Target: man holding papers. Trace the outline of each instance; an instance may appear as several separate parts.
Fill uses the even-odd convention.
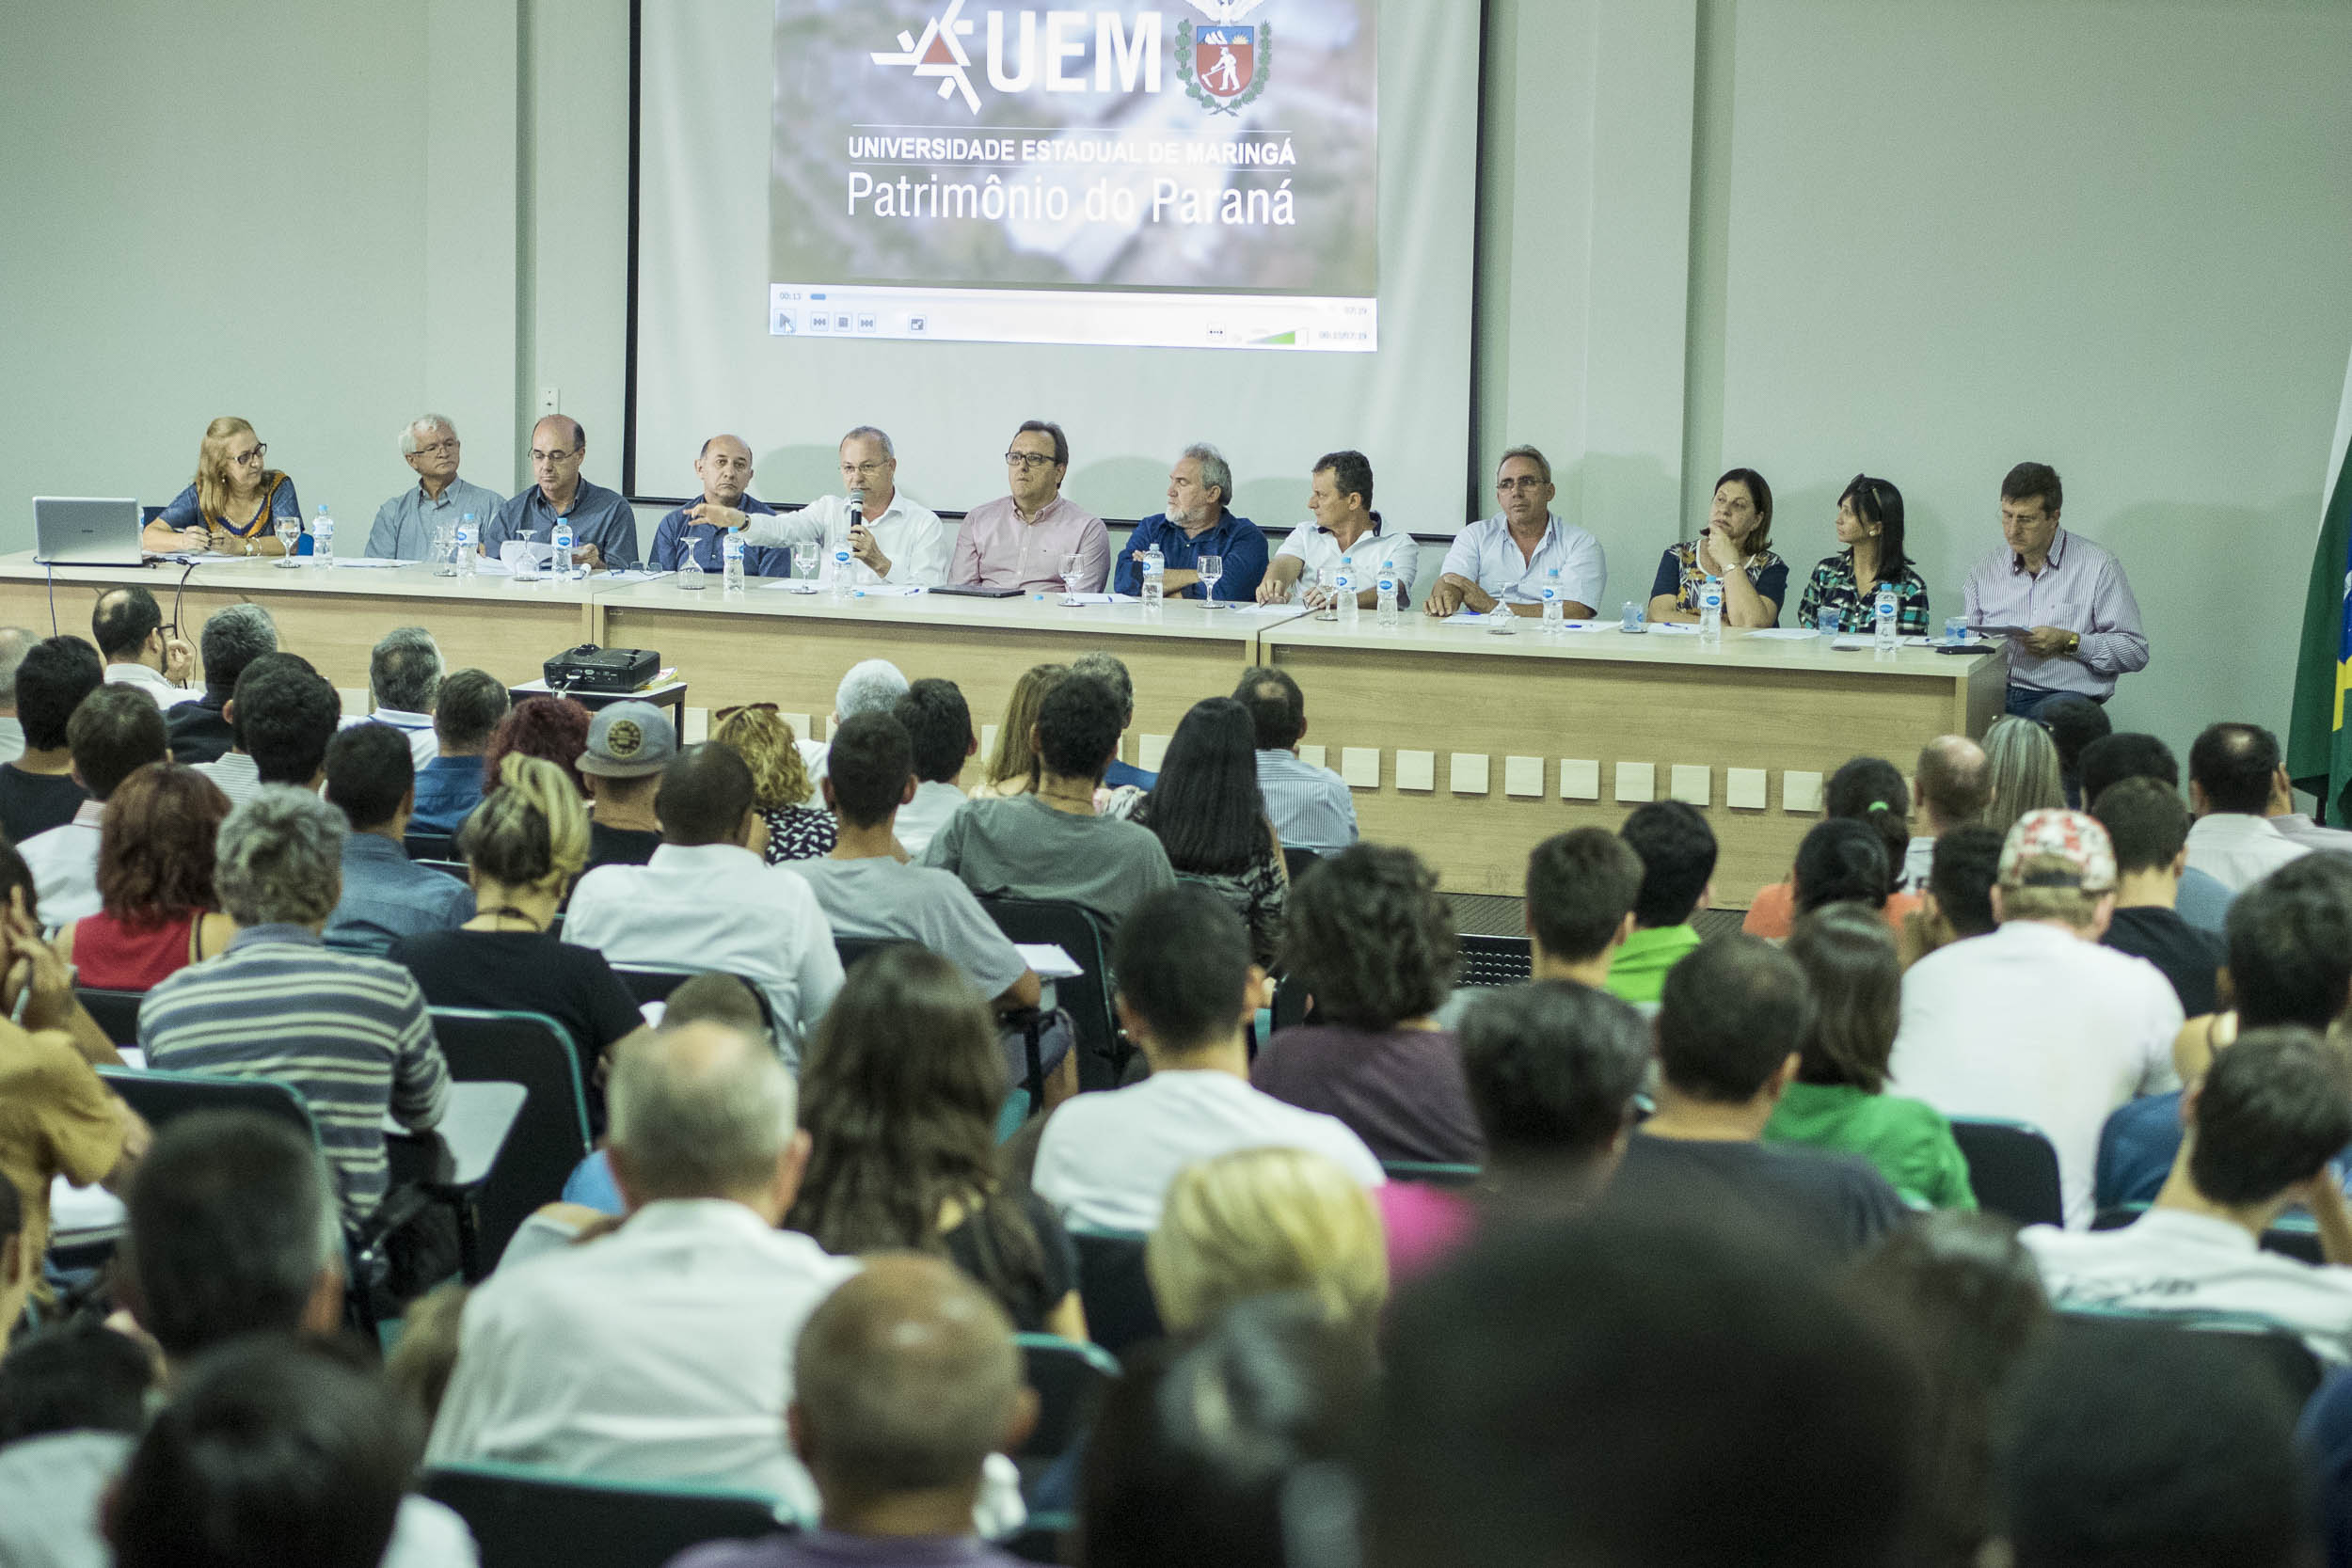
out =
[[[2009,636],[2008,713],[2033,718],[2043,704],[2061,692],[2081,695],[2103,704],[2112,695],[2118,676],[2146,668],[2151,651],[2123,566],[2112,553],[2059,527],[2062,489],[2058,472],[2044,464],[2026,462],[2013,467],[2002,483],[2001,506],[2004,544],[1977,562],[1965,582],[1965,606],[1968,624]]]

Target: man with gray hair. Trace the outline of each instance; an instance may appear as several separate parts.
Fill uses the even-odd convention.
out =
[[[171,707],[167,716],[173,760],[191,765],[215,762],[234,747],[234,735],[224,712],[240,676],[255,658],[278,650],[277,627],[267,610],[258,604],[240,602],[217,610],[205,622],[199,641],[205,686],[203,695]]]
[[[428,1465],[477,1461],[525,1463],[572,1475],[733,1487],[771,1495],[813,1518],[818,1498],[807,1473],[787,1449],[779,1415],[793,1398],[792,1347],[804,1321],[859,1264],[826,1254],[808,1236],[778,1228],[799,1189],[810,1145],[797,1129],[795,1083],[771,1048],[723,1023],[700,1022],[620,1042],[608,1089],[610,1162],[628,1219],[614,1232],[494,1275],[465,1305],[458,1358],[427,1449]]]
[[[837,685],[834,705],[828,723],[828,733],[847,720],[866,713],[893,713],[898,701],[908,693],[912,683],[897,666],[884,658],[868,658],[851,666]],[[826,772],[829,744],[804,736],[797,739],[815,801]]]
[[[35,633],[23,627],[0,626],[0,763],[11,762],[22,756],[25,748],[24,731],[16,714],[16,672],[26,652],[38,640]]]
[[[438,741],[435,727],[435,712],[444,668],[443,657],[432,634],[422,626],[396,627],[376,643],[370,659],[370,684],[374,708],[366,719],[349,718],[343,727],[373,721],[402,731],[410,745],[414,766],[420,769],[438,755]]]
[[[1132,726],[1134,715],[1134,689],[1131,673],[1120,659],[1104,650],[1096,649],[1080,656],[1072,665],[1072,673],[1091,676],[1104,682],[1119,701],[1121,711],[1121,736]],[[1147,792],[1155,786],[1157,774],[1127,764],[1115,752],[1102,781],[1106,788],[1133,787]]]
[[[375,1211],[389,1185],[381,1119],[389,1113],[402,1127],[422,1131],[437,1124],[449,1100],[449,1073],[420,990],[408,970],[381,958],[326,949],[321,935],[341,896],[344,816],[312,791],[281,784],[262,786],[221,825],[217,845],[215,887],[240,931],[219,957],[175,972],[150,991],[139,1012],[138,1041],[151,1069],[278,1079],[294,1087],[309,1104],[337,1181],[345,1222],[356,1225]]]
[[[459,478],[460,440],[447,415],[425,414],[407,424],[399,439],[402,454],[420,481],[380,505],[367,541],[366,555],[380,559],[422,560],[429,555],[435,531],[446,525],[453,531],[462,518],[470,513],[478,539],[504,501],[501,495]]]
[[[1208,598],[1198,567],[1200,557],[1217,557],[1222,569],[1213,595],[1218,602],[1245,602],[1254,599],[1268,564],[1269,547],[1263,532],[1249,519],[1232,513],[1232,480],[1230,466],[1216,447],[1203,442],[1186,447],[1169,472],[1165,512],[1139,520],[1131,532],[1112,578],[1113,591],[1133,595],[1141,593],[1145,554],[1156,546],[1164,561],[1163,587],[1167,597]]]
[[[744,530],[748,546],[772,546],[814,541],[825,557],[818,575],[830,581],[835,550],[845,546],[850,551],[850,586],[866,588],[882,584],[938,586],[945,581],[951,539],[938,516],[897,489],[895,451],[887,434],[869,424],[850,431],[838,445],[842,493],[822,497],[808,506],[785,515],[762,515],[710,498],[685,513],[687,521]]]
[[[1485,614],[1501,606],[1520,616],[1541,616],[1547,591],[1556,596],[1568,619],[1591,619],[1605,596],[1607,573],[1603,548],[1590,531],[1565,521],[1549,509],[1556,492],[1549,463],[1536,448],[1521,445],[1506,451],[1499,466],[1496,491],[1500,511],[1463,529],[1447,553],[1438,582],[1422,608],[1432,616],[1444,617],[1464,610]]]

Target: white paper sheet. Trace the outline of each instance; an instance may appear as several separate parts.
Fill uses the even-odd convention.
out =
[[[1042,979],[1055,979],[1075,977],[1084,974],[1083,968],[1057,943],[1020,943],[1015,945],[1028,966]]]

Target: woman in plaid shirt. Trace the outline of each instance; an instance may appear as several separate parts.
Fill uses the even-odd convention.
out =
[[[1843,551],[1818,563],[1799,603],[1799,625],[1819,628],[1823,611],[1836,614],[1836,631],[1861,632],[1876,625],[1873,599],[1881,582],[1895,589],[1899,604],[1899,631],[1904,635],[1925,635],[1929,629],[1930,604],[1927,586],[1904,552],[1904,505],[1899,491],[1887,481],[1858,474],[1847,486],[1838,502],[1836,531]]]

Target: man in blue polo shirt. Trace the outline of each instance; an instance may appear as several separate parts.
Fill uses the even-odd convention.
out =
[[[1168,597],[1204,598],[1196,563],[1202,555],[1221,557],[1224,568],[1213,596],[1222,602],[1253,600],[1268,562],[1268,546],[1263,531],[1248,518],[1235,515],[1228,509],[1232,491],[1230,467],[1216,447],[1201,442],[1186,448],[1169,474],[1167,511],[1136,524],[1113,577],[1113,591],[1132,594],[1141,592],[1144,553],[1157,544],[1165,560],[1164,590]]]
[[[694,466],[702,489],[701,500],[708,505],[734,510],[749,515],[774,515],[774,509],[746,493],[754,472],[749,446],[734,435],[718,435],[706,439]],[[688,520],[692,501],[669,512],[659,521],[646,563],[659,571],[678,571],[689,555],[708,572],[723,568],[722,544],[726,530],[715,524]],[[744,570],[750,577],[790,577],[789,551],[746,546]]]
[[[484,533],[483,553],[496,557],[506,541],[549,542],[556,518],[564,517],[571,523],[577,561],[593,570],[634,567],[639,561],[634,515],[623,496],[580,477],[586,448],[584,429],[569,416],[548,415],[533,427],[531,454],[536,483],[505,501]]]

